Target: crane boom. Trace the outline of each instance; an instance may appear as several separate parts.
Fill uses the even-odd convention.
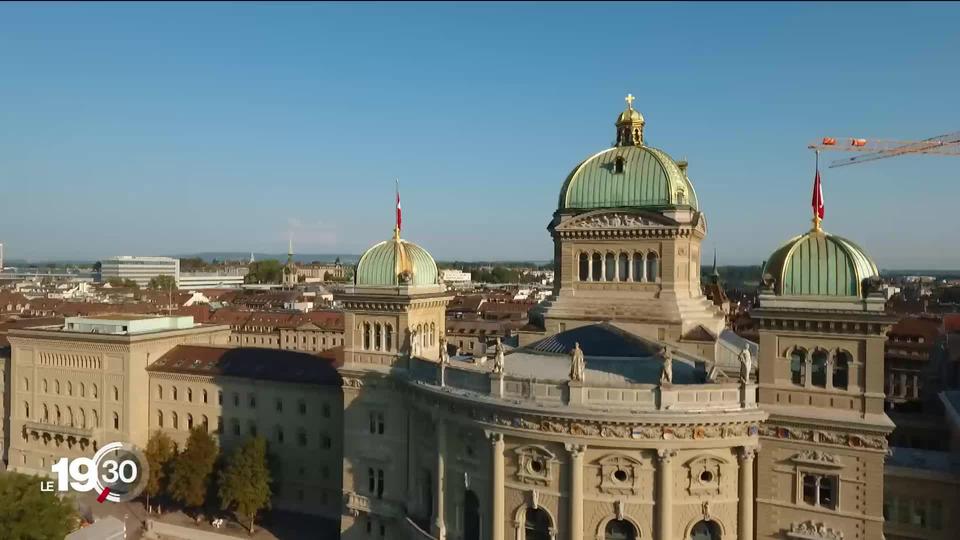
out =
[[[908,154],[960,155],[960,131],[918,141],[901,141],[878,139],[850,138],[841,139],[826,137],[808,146],[810,149],[855,152],[863,152],[863,154],[833,161],[829,166],[831,168],[848,165]]]

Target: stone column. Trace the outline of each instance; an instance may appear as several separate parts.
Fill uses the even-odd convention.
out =
[[[588,268],[587,277],[587,281],[593,281],[593,264],[592,253],[587,253],[587,270]]]
[[[812,385],[812,360],[808,353],[804,360],[805,371],[804,376],[805,374],[804,386],[809,389]]]
[[[433,532],[434,537],[438,540],[445,540],[446,531],[445,526],[444,504],[445,494],[445,465],[446,443],[446,426],[444,420],[438,417],[436,424],[436,431],[437,439],[436,443],[437,455],[434,496],[434,510],[435,520]]]
[[[604,253],[602,254],[601,255],[601,275],[599,279],[599,281],[607,281],[606,276],[607,275],[606,270],[606,254]]]
[[[636,281],[634,274],[634,259],[635,253],[628,253],[627,257],[628,271],[628,282],[632,282]]]
[[[915,399],[919,398],[919,379],[918,375],[913,375],[913,393],[912,397]]]
[[[900,390],[897,394],[901,397],[907,397],[907,376],[904,372],[899,374],[900,382]]]
[[[833,388],[833,375],[835,358],[834,357],[834,353],[830,352],[828,356],[825,367],[825,379],[826,381],[825,388],[829,389]]]
[[[571,459],[570,464],[570,480],[569,503],[570,501],[569,516],[570,540],[582,540],[583,536],[583,464],[586,445],[581,445],[566,443],[565,447],[570,454]]]
[[[505,494],[504,475],[504,450],[505,446],[503,433],[486,431],[487,435],[491,444],[491,508],[490,512],[491,518],[491,540],[504,540],[504,526],[505,522],[504,511],[504,498]]]
[[[672,499],[673,483],[672,460],[677,454],[676,450],[668,449],[658,449],[658,462],[657,477],[658,491],[656,504],[657,524],[657,540],[674,540],[672,533],[673,528]]]
[[[739,454],[739,500],[738,517],[739,529],[738,540],[754,540],[754,460],[756,452],[756,447],[741,447]]]

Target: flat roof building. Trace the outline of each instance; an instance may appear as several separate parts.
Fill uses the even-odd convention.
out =
[[[101,282],[107,282],[112,278],[129,279],[135,282],[139,287],[146,287],[151,279],[163,275],[171,275],[179,285],[180,277],[180,263],[179,259],[168,257],[142,256],[118,256],[101,260]]]

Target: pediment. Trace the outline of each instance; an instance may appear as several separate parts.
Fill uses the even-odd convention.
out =
[[[669,219],[662,216],[656,216],[646,213],[623,211],[609,211],[605,210],[582,214],[574,217],[557,225],[555,230],[560,231],[587,230],[616,230],[650,228],[672,228],[677,226],[678,224]]]
[[[600,465],[623,466],[628,464],[632,465],[643,466],[642,462],[628,455],[615,453],[611,454],[608,454],[596,461]]]
[[[817,450],[804,450],[791,457],[790,460],[794,462],[803,464],[837,468],[843,467],[843,463],[837,455]]]

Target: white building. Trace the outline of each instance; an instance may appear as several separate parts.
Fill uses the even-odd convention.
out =
[[[182,290],[196,290],[214,288],[231,288],[243,286],[244,281],[244,276],[239,274],[226,274],[214,272],[185,272],[180,274],[178,282],[178,288]]]
[[[455,269],[445,269],[440,271],[441,280],[446,283],[451,285],[471,283],[472,275],[470,272],[465,272]]]
[[[129,279],[135,282],[141,287],[146,287],[151,279],[163,275],[169,275],[174,277],[178,284],[180,280],[180,263],[179,259],[167,257],[139,256],[119,256],[101,260],[101,281],[106,282],[112,278]]]

